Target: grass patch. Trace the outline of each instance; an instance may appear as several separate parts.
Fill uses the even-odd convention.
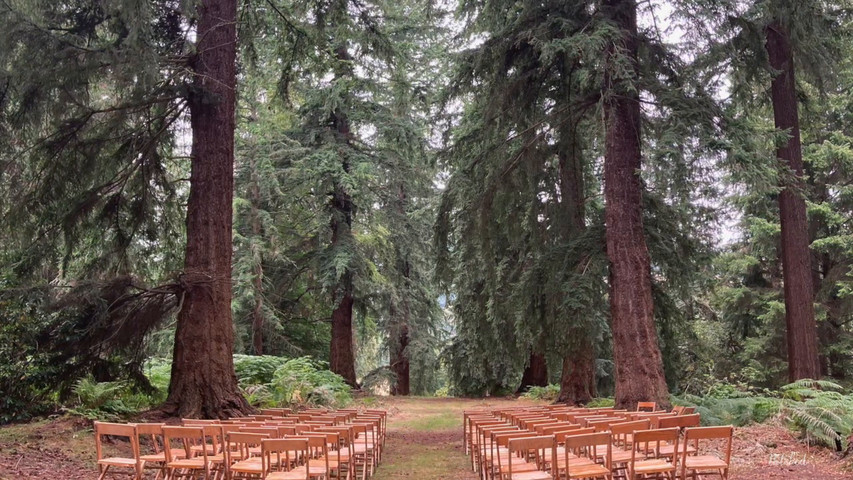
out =
[[[401,427],[421,432],[439,431],[455,429],[461,429],[462,423],[462,417],[455,412],[450,412],[433,416],[416,418],[400,423]]]

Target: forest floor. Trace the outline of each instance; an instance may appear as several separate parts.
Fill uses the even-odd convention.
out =
[[[409,479],[414,480],[476,480],[477,476],[471,472],[469,461],[462,450],[462,410],[480,407],[523,404],[521,400],[495,399],[376,398],[368,397],[359,401],[372,408],[383,408],[389,411],[388,434],[385,452],[373,480]],[[96,478],[94,447],[90,421],[61,417],[0,428],[0,480],[58,479],[63,480],[87,480]],[[806,446],[783,426],[768,424],[736,429],[731,480],[783,479],[788,480],[853,480],[853,459],[839,459],[835,453],[828,450]]]

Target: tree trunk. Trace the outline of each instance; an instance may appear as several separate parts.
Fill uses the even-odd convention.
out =
[[[260,188],[256,162],[251,158],[252,166],[251,182],[250,190],[252,241],[252,253],[254,265],[253,278],[254,295],[255,303],[252,314],[252,334],[253,354],[258,355],[263,355],[264,346],[263,333],[265,322],[263,310],[264,295],[263,288],[263,250],[253,244],[261,238],[263,232],[259,213],[260,203]]]
[[[184,296],[178,317],[169,396],[163,407],[164,413],[185,418],[223,418],[247,413],[251,408],[239,392],[233,364],[233,329],[231,311],[232,214],[236,68],[236,0],[204,0],[199,7],[198,32],[198,53],[193,62],[196,89],[189,100],[193,136],[190,187],[187,211],[187,242],[184,273],[181,280],[184,287]]]
[[[792,49],[788,33],[780,22],[772,22],[765,30],[770,65],[775,72],[772,82],[772,101],[776,129],[790,132],[788,142],[777,150],[777,157],[785,162],[793,175],[784,185],[779,197],[779,204],[781,227],[781,242],[786,318],[789,373],[790,381],[806,378],[820,378],[820,367],[817,334],[813,303],[814,296],[809,245],[809,227],[806,212],[806,203],[800,192],[804,186],[802,157]]]
[[[332,315],[332,334],[330,350],[330,370],[339,375],[352,387],[357,387],[355,368],[353,344],[352,314],[354,301],[352,295],[351,280],[345,279],[338,305]]]
[[[350,386],[357,388],[352,324],[354,299],[353,294],[353,272],[347,268],[339,283],[335,297],[339,302],[332,316],[332,331],[330,361],[330,370],[342,376]],[[352,242],[352,224],[355,207],[350,194],[342,184],[336,180],[334,184],[331,225],[333,250],[339,245]],[[331,120],[339,141],[348,144],[351,139],[351,130],[346,112],[338,107],[332,114]],[[339,80],[352,75],[351,66],[351,58],[345,45],[337,45],[334,50],[337,63],[335,70],[335,79]],[[341,156],[343,172],[349,173],[350,166],[345,156]]]
[[[531,352],[529,361],[523,373],[520,385],[516,393],[523,393],[533,386],[543,387],[548,385],[548,379],[547,364],[544,356],[535,352]]]
[[[330,370],[343,377],[347,384],[355,388],[357,384],[355,369],[355,359],[353,345],[353,330],[352,326],[354,298],[352,272],[347,269],[343,274],[333,297],[338,303],[332,315],[332,328],[330,346]],[[343,243],[352,241],[352,222],[353,204],[349,195],[341,185],[336,183],[333,201],[331,226],[332,232],[332,246],[334,251]],[[338,130],[348,132],[348,127],[343,127],[338,123]],[[346,171],[348,166],[344,165]]]
[[[581,152],[576,133],[575,118],[572,116],[561,124],[558,142],[558,155],[562,209],[565,216],[563,228],[564,239],[568,240],[581,234],[586,230],[585,215],[585,192],[584,171]],[[575,340],[571,353],[564,358],[561,372],[560,389],[557,402],[577,405],[589,402],[596,395],[595,350],[589,329],[578,322],[580,315],[572,315],[573,319],[569,319],[568,337]],[[571,79],[572,73],[569,65],[564,65],[562,71],[565,90],[563,97],[568,104],[571,100]]]
[[[400,313],[392,304],[391,315],[393,324],[390,332],[391,336],[390,367],[396,378],[391,390],[392,395],[406,396],[410,395],[410,361],[408,356],[410,311],[408,296],[404,292]],[[401,246],[397,246],[398,257],[405,288],[409,288],[411,281],[411,268],[407,251],[401,251]],[[407,197],[404,185],[399,186],[397,199],[396,210],[401,219],[405,221],[407,213],[406,209]]]
[[[410,362],[406,350],[409,343],[408,323],[403,323],[397,328],[393,329],[396,334],[397,339],[392,339],[395,343],[391,350],[391,370],[394,374],[396,379],[391,389],[391,394],[397,396],[406,396],[410,395]]]
[[[623,38],[611,47],[608,57],[609,69],[615,69],[616,56],[627,55],[634,68],[633,78],[606,78],[604,112],[606,133],[604,174],[606,210],[605,214],[607,254],[610,262],[610,302],[615,370],[615,400],[617,408],[633,409],[638,401],[654,401],[663,406],[670,405],[655,325],[652,299],[650,259],[645,239],[642,219],[641,150],[641,117],[639,94],[625,83],[636,80],[638,45],[635,1],[631,0],[605,0],[602,11],[622,32]]]

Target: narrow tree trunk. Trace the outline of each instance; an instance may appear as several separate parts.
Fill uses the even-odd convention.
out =
[[[357,383],[355,371],[355,358],[353,344],[353,309],[354,301],[352,272],[348,270],[343,274],[333,297],[338,303],[332,315],[332,328],[330,346],[330,371],[342,376],[350,386],[357,387]],[[337,251],[341,244],[352,242],[352,220],[353,206],[350,196],[341,185],[336,184],[332,208],[332,249]],[[342,115],[338,120],[338,132],[349,132]],[[345,162],[344,169],[349,170]]]
[[[255,303],[252,314],[252,337],[253,351],[255,355],[263,355],[264,346],[263,333],[265,318],[263,312],[264,293],[263,288],[263,251],[253,243],[252,248],[252,254],[254,265],[252,283],[253,281]],[[263,232],[259,214],[260,202],[260,188],[256,160],[251,159],[252,168],[250,192],[252,240],[258,242]]]
[[[330,350],[330,371],[342,376],[350,386],[357,387],[355,368],[353,344],[352,314],[354,301],[351,290],[351,281],[348,279],[344,281],[345,286],[341,290],[339,302],[332,315],[332,334]]]
[[[410,395],[410,361],[408,357],[410,310],[409,300],[406,294],[404,293],[399,311],[392,306],[391,316],[393,324],[391,330],[390,367],[396,378],[391,390],[392,395],[406,396]],[[410,286],[411,267],[405,245],[397,247],[399,265],[406,289]],[[397,197],[396,210],[401,219],[405,221],[407,214],[406,210],[407,198],[405,187],[400,184]]]
[[[409,335],[407,322],[394,329],[397,338],[393,340],[395,343],[391,350],[391,370],[394,374],[396,379],[391,389],[391,394],[397,396],[406,396],[410,395],[410,362],[406,350],[409,343]]]
[[[641,152],[641,116],[638,92],[624,84],[633,79],[607,77],[604,111],[606,133],[604,174],[606,210],[605,214],[607,252],[610,263],[610,300],[616,387],[616,407],[633,409],[638,401],[654,401],[663,406],[670,405],[655,325],[652,298],[650,260],[644,234],[642,217]],[[614,69],[615,55],[627,55],[636,73],[638,48],[636,14],[636,3],[632,0],[605,0],[602,11],[623,32],[623,38],[609,50],[609,68]]]
[[[236,0],[203,0],[199,8],[198,31],[199,42],[194,63],[196,93],[189,99],[193,137],[190,186],[187,216],[187,242],[184,273],[181,279],[185,290],[177,325],[169,396],[162,409],[168,414],[188,418],[221,418],[238,415],[250,411],[250,407],[239,391],[233,364],[233,332],[231,304],[232,214],[236,68]]]
[[[332,315],[332,331],[330,361],[330,370],[342,376],[351,387],[358,387],[355,372],[355,358],[353,346],[353,274],[348,268],[340,280],[335,296],[338,303]],[[350,194],[340,182],[335,181],[332,205],[332,222],[331,220],[333,250],[340,245],[352,242],[352,224],[355,207]],[[351,142],[351,130],[346,112],[339,107],[332,114],[332,122],[339,141],[345,143]],[[351,58],[345,45],[339,45],[335,47],[336,64],[334,77],[338,80],[352,75],[351,66]],[[341,156],[343,172],[349,173],[350,166],[345,156]]]
[[[562,209],[565,216],[563,228],[564,238],[568,240],[581,234],[586,230],[585,215],[585,191],[584,172],[580,146],[577,140],[574,118],[569,118],[561,125],[558,143],[558,155]],[[557,402],[577,405],[586,403],[594,397],[596,392],[595,361],[595,348],[592,342],[591,333],[584,325],[578,323],[579,315],[575,315],[568,320],[568,337],[574,340],[571,353],[564,358],[561,372],[560,389]],[[564,65],[563,70],[564,98],[567,103],[571,101],[571,70],[568,65]]]
[[[516,393],[523,393],[533,386],[543,387],[548,385],[548,379],[547,364],[544,356],[535,352],[531,352],[528,363],[523,373],[520,385]]]
[[[809,230],[805,200],[800,192],[804,186],[802,157],[792,49],[788,33],[780,22],[773,22],[765,30],[767,40],[766,47],[775,76],[772,81],[772,99],[776,129],[788,131],[790,135],[788,142],[777,150],[778,159],[786,162],[794,178],[786,182],[779,198],[779,205],[781,225],[781,243],[786,314],[789,377],[791,381],[806,378],[820,378],[820,367],[816,325],[814,316],[811,259],[809,247]]]

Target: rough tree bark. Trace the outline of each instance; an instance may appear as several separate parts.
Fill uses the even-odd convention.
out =
[[[771,92],[776,129],[787,131],[790,135],[787,143],[777,149],[777,157],[785,162],[793,175],[785,184],[779,196],[779,204],[781,227],[781,246],[786,314],[789,379],[793,381],[805,378],[819,378],[821,373],[813,301],[814,296],[809,245],[809,228],[804,197],[800,193],[803,187],[803,167],[792,47],[788,32],[780,22],[773,22],[765,28],[766,48],[774,75]]]
[[[396,342],[391,350],[390,367],[396,378],[391,390],[391,394],[397,396],[406,396],[410,395],[410,362],[406,353],[406,348],[409,343],[408,325],[405,323],[392,330],[392,334],[396,335]]]
[[[355,358],[353,346],[353,273],[348,269],[342,276],[334,296],[338,303],[332,315],[332,335],[330,345],[330,370],[342,376],[350,386],[357,387],[355,368]],[[332,218],[331,223],[333,248],[343,243],[352,241],[352,224],[355,207],[350,194],[343,185],[336,181],[334,187],[332,202]],[[339,141],[345,143],[350,143],[352,134],[346,112],[338,108],[333,112],[331,120]],[[335,74],[337,79],[351,75],[351,58],[345,46],[339,46],[334,49],[338,63]],[[345,154],[341,159],[343,170],[348,173],[351,168]]]
[[[533,386],[543,387],[548,385],[548,379],[547,364],[544,356],[532,350],[527,365],[523,373],[520,385],[516,393],[523,393]]]
[[[569,239],[583,233],[586,229],[585,216],[585,187],[583,166],[580,146],[577,141],[575,118],[572,116],[563,122],[560,128],[557,149],[560,179],[560,189],[562,208],[565,217],[563,228],[564,238]],[[589,331],[571,319],[567,319],[569,323],[567,335],[576,340],[572,352],[563,359],[559,394],[556,402],[576,405],[585,404],[596,396],[595,358],[595,349]],[[563,71],[564,99],[568,104],[571,100],[571,68],[564,64]]]
[[[615,369],[615,401],[618,408],[633,409],[638,401],[654,401],[663,406],[669,406],[669,398],[655,324],[652,297],[650,259],[645,239],[642,219],[641,150],[641,115],[638,91],[626,85],[631,79],[615,79],[608,75],[605,88],[604,111],[606,133],[604,173],[605,181],[605,210],[607,254],[610,262],[610,303]],[[638,58],[637,14],[635,0],[604,0],[601,12],[622,31],[622,38],[610,48],[608,62],[612,65],[617,55],[625,55],[636,71]]]
[[[193,138],[192,144],[190,190],[187,211],[187,241],[184,273],[182,277],[184,296],[178,318],[169,395],[162,409],[166,414],[186,418],[224,418],[249,412],[251,408],[239,392],[233,364],[233,329],[231,311],[232,214],[236,68],[236,0],[203,0],[199,6],[198,29],[198,54],[194,57],[195,89],[189,100]]]

